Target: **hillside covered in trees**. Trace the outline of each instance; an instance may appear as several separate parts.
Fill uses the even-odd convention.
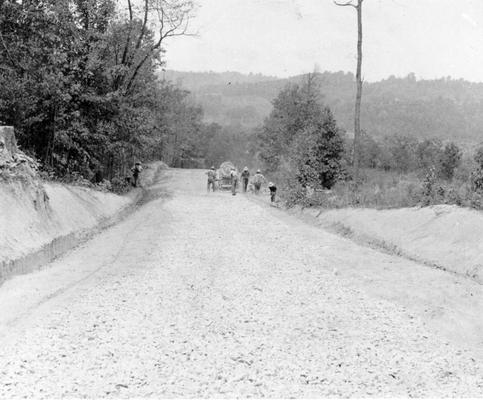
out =
[[[420,138],[436,138],[453,140],[463,144],[483,141],[483,84],[445,78],[434,80],[419,80],[411,74],[403,78],[390,77],[380,82],[364,82],[361,122],[364,130],[375,138],[396,135],[410,136]],[[259,75],[244,75],[232,73],[202,73],[167,71],[165,75],[192,92],[194,97],[203,107],[206,121],[219,123],[223,125],[240,125],[244,127],[253,127],[261,124],[272,108],[272,101],[288,82],[300,82],[304,77],[297,76],[286,79],[276,79]],[[338,73],[325,72],[318,75],[322,97],[325,104],[330,107],[339,125],[350,133],[353,128],[353,110],[355,87],[355,79],[352,73],[336,72]]]

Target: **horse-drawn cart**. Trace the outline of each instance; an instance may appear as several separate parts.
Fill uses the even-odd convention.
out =
[[[218,188],[221,190],[230,190],[231,188],[231,169],[232,171],[233,167],[238,175],[238,172],[234,164],[229,161],[226,161],[221,164],[218,170]]]

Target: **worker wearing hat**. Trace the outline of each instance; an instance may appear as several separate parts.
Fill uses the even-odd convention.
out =
[[[139,176],[143,168],[142,167],[141,163],[138,161],[136,161],[134,166],[131,169],[133,176],[133,186],[136,187],[138,186],[139,180]]]
[[[232,195],[236,195],[236,189],[238,185],[238,175],[236,169],[233,167],[232,166],[230,174],[231,182]]]
[[[213,165],[206,173],[208,176],[207,187],[207,191],[210,192],[210,187],[212,187],[213,193],[216,189],[216,185],[215,187],[216,179],[216,173],[215,168]]]
[[[248,168],[249,167],[244,167],[243,171],[241,175],[243,187],[243,192],[247,192],[247,190],[250,174]]]
[[[277,189],[273,182],[269,182],[268,187],[270,191],[271,204],[275,202],[276,193]]]
[[[264,176],[261,173],[260,169],[258,169],[255,174],[252,181],[255,189],[255,193],[258,194],[260,190],[262,183],[264,183],[266,181]]]

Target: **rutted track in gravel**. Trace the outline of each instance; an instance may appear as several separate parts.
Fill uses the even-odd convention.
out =
[[[11,299],[27,299],[29,291],[46,292],[53,283],[61,288],[74,274],[87,277],[39,305],[0,332],[0,398],[28,396],[41,397],[196,397],[269,396],[276,397],[379,396],[483,396],[483,368],[470,349],[454,344],[427,327],[424,320],[402,306],[366,292],[362,286],[354,284],[347,272],[361,265],[373,265],[381,269],[408,264],[405,260],[379,253],[288,217],[280,218],[275,213],[238,195],[233,197],[225,193],[205,194],[203,171],[168,170],[170,181],[153,188],[151,199],[125,220],[54,263],[50,269],[34,275],[37,279],[18,277],[0,289],[0,315]],[[156,199],[166,184],[171,196]]]

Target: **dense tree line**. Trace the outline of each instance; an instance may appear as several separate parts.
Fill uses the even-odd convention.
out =
[[[188,92],[158,77],[157,70],[164,62],[164,43],[167,38],[185,34],[193,7],[190,1],[145,0],[140,2],[105,0],[2,0],[0,5],[0,119],[2,123],[14,126],[23,149],[39,158],[45,167],[60,176],[77,173],[91,179],[109,178],[126,173],[126,169],[137,159],[162,158],[174,166],[188,165],[200,156],[199,143],[209,133],[202,121],[202,109],[188,100]]]
[[[378,168],[387,171],[393,171],[404,173],[419,171],[428,171],[431,167],[435,170],[439,178],[447,180],[452,180],[455,170],[460,164],[462,160],[462,151],[455,143],[451,142],[444,143],[438,139],[418,139],[410,136],[404,135],[387,136],[383,138],[376,139],[364,132],[361,138],[361,166],[367,168]]]

